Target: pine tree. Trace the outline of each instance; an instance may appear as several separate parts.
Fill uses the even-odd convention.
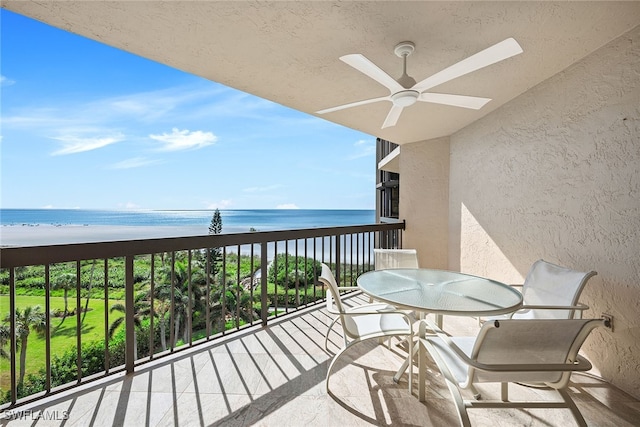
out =
[[[222,260],[222,253],[221,248],[218,247],[210,249],[210,273],[215,276],[218,273],[220,264]],[[209,234],[212,235],[216,234],[220,234],[222,230],[222,220],[221,215],[219,209],[216,209],[212,217],[209,227]]]
[[[210,235],[215,234],[220,234],[222,230],[222,220],[221,215],[219,209],[216,209],[211,220],[209,227],[209,233]]]

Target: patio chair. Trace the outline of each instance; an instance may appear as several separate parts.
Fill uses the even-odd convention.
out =
[[[594,271],[581,272],[557,265],[541,259],[533,263],[522,286],[523,302],[522,308],[515,312],[502,316],[502,318],[525,319],[570,319],[576,317],[581,318],[583,311],[590,308],[586,305],[578,303],[582,291],[588,280],[598,273]],[[501,317],[493,317],[489,320],[499,319]]]
[[[467,408],[569,408],[578,425],[586,426],[584,419],[566,390],[572,371],[588,371],[592,366],[588,360],[578,354],[579,349],[591,331],[596,327],[606,325],[602,319],[508,319],[484,322],[477,337],[449,337],[440,330],[435,328],[436,335],[425,335],[426,329],[436,327],[423,321],[420,326],[419,351],[419,400],[425,401],[426,354],[429,353],[442,373],[457,408],[459,420],[462,426],[470,426]],[[544,402],[538,401],[509,401],[508,382],[521,382],[534,383],[555,389],[563,401]],[[501,400],[490,401],[464,400],[460,391],[467,389],[476,394],[474,385],[480,383],[501,383]]]
[[[398,268],[419,268],[416,249],[374,249],[375,270]]]
[[[419,268],[416,249],[386,249],[374,248],[374,265],[376,270],[399,268]],[[369,298],[369,303],[373,302],[373,298]]]
[[[416,249],[388,249],[374,248],[374,262],[375,270],[402,268],[419,268],[419,266]],[[442,326],[442,316],[437,317],[438,325]],[[422,314],[413,312],[414,318],[422,317]],[[375,298],[370,297],[368,302],[372,303]],[[391,346],[391,340],[389,337],[388,345]]]
[[[399,268],[419,268],[419,266],[416,249],[374,249],[374,254],[375,270]],[[440,313],[435,316],[437,326],[442,328],[443,324],[443,317]],[[414,313],[416,317],[422,318],[425,313]],[[369,302],[373,302],[373,298],[370,298]]]
[[[413,353],[413,332],[412,327],[414,320],[409,312],[397,310],[393,306],[383,303],[366,304],[348,308],[342,303],[340,291],[357,289],[357,287],[338,287],[334,276],[327,264],[322,264],[322,270],[318,280],[328,289],[326,301],[328,311],[337,316],[329,325],[325,339],[325,350],[328,350],[328,342],[329,334],[336,322],[340,321],[343,331],[344,345],[334,356],[328,368],[326,380],[326,389],[329,393],[329,379],[334,365],[342,353],[355,344],[368,339],[385,337],[400,336],[408,336],[409,354]],[[409,391],[412,392],[412,382],[413,370],[410,366],[409,379]]]

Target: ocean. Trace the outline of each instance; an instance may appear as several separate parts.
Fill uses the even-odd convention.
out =
[[[113,226],[142,226],[203,227],[203,234],[207,234],[214,210],[152,210],[136,211],[65,209],[0,209],[0,226],[34,226],[41,225],[64,226],[90,226],[94,225]],[[293,210],[273,209],[255,209],[253,210],[220,210],[222,221],[222,233],[247,232],[253,229],[260,231],[369,224],[375,223],[375,210],[313,210],[297,209]]]

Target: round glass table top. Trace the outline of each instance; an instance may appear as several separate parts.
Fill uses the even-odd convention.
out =
[[[450,271],[426,269],[389,269],[371,271],[360,275],[357,280],[358,287],[366,294],[380,301],[386,302],[398,307],[407,308],[439,314],[481,316],[509,313],[519,308],[522,303],[522,294],[506,284],[489,279],[471,275]]]

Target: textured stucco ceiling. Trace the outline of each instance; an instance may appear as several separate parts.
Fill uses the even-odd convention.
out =
[[[493,98],[491,102],[478,111],[434,104],[418,103],[404,110],[396,126],[382,130],[381,126],[391,104],[382,102],[326,114],[321,117],[366,133],[400,143],[424,140],[452,134],[565,68],[620,35],[640,24],[640,2],[433,2],[421,1],[355,2],[133,1],[51,1],[3,0],[2,7],[61,28],[310,114],[325,108],[388,94],[387,89],[340,61],[339,56],[359,52],[396,78],[402,71],[402,61],[392,53],[399,41],[411,40],[417,48],[408,61],[408,74],[419,81],[481,50],[509,37],[514,37],[524,49],[524,53],[436,87],[431,91]]]

